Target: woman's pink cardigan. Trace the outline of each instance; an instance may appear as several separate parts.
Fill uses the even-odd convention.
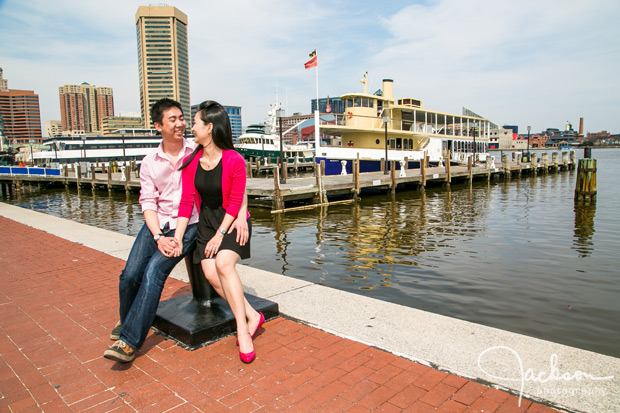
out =
[[[222,184],[223,206],[227,213],[233,217],[236,218],[241,207],[245,191],[246,181],[246,168],[244,158],[234,150],[222,150]],[[180,202],[178,216],[183,217],[190,218],[194,204],[195,202],[198,210],[200,212],[201,198],[195,187],[194,181],[197,168],[204,149],[200,149],[194,158],[182,171],[182,194]],[[246,219],[250,217],[248,210]],[[183,160],[185,162],[191,154]]]

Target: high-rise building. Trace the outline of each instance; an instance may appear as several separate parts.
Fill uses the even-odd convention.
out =
[[[4,79],[3,76],[3,70],[0,66],[0,90],[3,91],[9,90],[8,89],[8,83],[7,79]]]
[[[113,94],[112,89],[108,87],[97,87],[86,82],[80,85],[65,85],[59,87],[60,106],[62,127],[62,132],[79,131],[84,131],[84,133],[99,133],[102,129],[102,118],[114,115]]]
[[[23,90],[9,89],[7,79],[4,79],[2,69],[0,69],[0,117],[3,131],[2,134],[9,144],[15,144],[42,143],[42,138],[39,99],[38,95],[29,90]]]
[[[222,105],[227,113],[231,124],[232,134],[233,140],[236,140],[243,133],[242,124],[242,108],[239,106],[228,106]],[[193,126],[195,114],[197,113],[200,105],[196,104],[191,106],[191,119],[187,119],[187,123],[189,129]]]
[[[49,138],[60,136],[62,133],[62,122],[57,120],[50,120],[52,121],[47,121],[45,122],[46,132],[46,136]]]
[[[190,115],[190,99],[188,53],[187,28],[188,16],[173,6],[140,6],[135,16],[136,24],[141,112],[144,128],[153,128],[150,116],[150,109],[154,102],[165,97],[172,98],[181,104],[186,118]]]

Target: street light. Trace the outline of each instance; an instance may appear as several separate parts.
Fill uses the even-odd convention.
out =
[[[474,165],[475,167],[476,159],[476,131],[475,126],[471,129],[473,129],[473,154],[472,165]]]
[[[530,136],[531,126],[527,126],[528,133],[527,150],[527,158],[528,162],[531,162],[530,147]]]
[[[276,116],[278,117],[279,121],[279,126],[280,148],[280,183],[282,184],[286,183],[286,181],[284,177],[284,156],[283,147],[282,122],[282,118],[284,114],[284,110],[282,109],[277,109],[276,112]]]
[[[388,164],[389,166],[388,159],[388,124],[390,120],[390,118],[388,114],[387,115],[384,108],[384,114],[382,118],[383,121],[385,126],[385,161],[384,174],[388,175]]]
[[[123,134],[121,134],[122,139],[123,151],[123,162],[124,166],[126,166],[126,154],[125,139],[125,135]]]

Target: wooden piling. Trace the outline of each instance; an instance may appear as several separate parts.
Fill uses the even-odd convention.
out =
[[[556,152],[552,152],[552,168],[554,172],[557,172],[558,168],[558,153]]]
[[[425,152],[425,156],[423,160],[422,160],[420,164],[421,168],[420,170],[421,176],[421,187],[424,188],[426,187],[426,170],[427,166],[426,151]]]
[[[575,192],[575,201],[595,201],[597,192],[596,183],[597,162],[596,159],[587,158],[585,159],[580,159],[578,165],[577,178]]]
[[[547,154],[546,152],[541,154],[541,164],[543,169],[543,173],[547,174],[549,171],[548,152]]]
[[[390,187],[392,194],[395,194],[396,186],[396,182],[395,169],[396,171],[395,165],[395,161],[390,161]]]
[[[467,164],[468,172],[468,178],[470,185],[473,183],[473,165],[472,158],[470,157],[468,157],[468,166]]]
[[[315,203],[319,204],[323,203],[322,200],[323,197],[322,192],[322,186],[321,169],[321,165],[315,162],[314,165],[315,175],[317,190],[318,191],[314,201]]]
[[[277,210],[279,210],[283,209],[279,179],[279,166],[275,165],[277,166],[274,166],[274,174],[273,172],[274,180],[274,197],[273,208]]]
[[[562,168],[567,171],[569,162],[568,154],[569,156],[568,152],[563,152],[561,153],[562,157]]]
[[[449,149],[447,152],[447,157],[445,158],[446,162],[445,165],[446,177],[446,181],[445,181],[448,186],[451,184],[451,167],[450,163],[451,155]]]

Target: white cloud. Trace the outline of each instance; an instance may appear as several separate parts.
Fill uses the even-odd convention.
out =
[[[583,115],[587,131],[619,131],[620,87],[616,69],[620,63],[619,26],[620,4],[612,0],[570,1],[449,0],[375,2],[365,1],[330,2],[322,0],[295,2],[281,0],[220,2],[170,1],[189,17],[189,54],[192,104],[211,98],[226,104],[243,106],[244,124],[263,120],[269,104],[274,102],[277,84],[281,101],[288,104],[288,110],[307,113],[315,93],[315,71],[302,68],[311,50],[319,48],[320,94],[333,96],[361,90],[360,76],[369,70],[371,93],[381,87],[381,78],[393,78],[396,96],[419,97],[428,108],[457,113],[465,105],[499,123],[531,125],[534,130],[563,126],[567,119],[576,124]],[[149,2],[114,0],[103,2],[60,0],[52,2],[11,0],[0,3],[0,64],[11,88],[35,90],[40,96],[42,121],[59,119],[58,85],[86,82],[114,88],[115,111],[139,111],[137,62],[134,17],[138,7]]]

